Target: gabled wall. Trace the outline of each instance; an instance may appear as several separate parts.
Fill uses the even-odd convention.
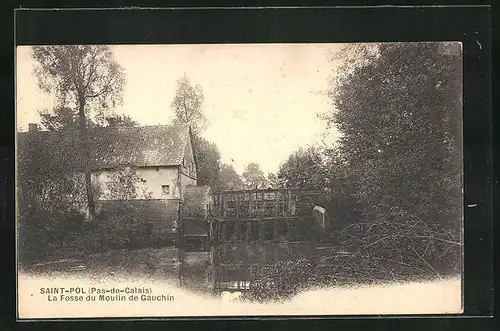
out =
[[[144,199],[148,197],[142,193],[151,193],[151,199],[181,199],[181,190],[178,173],[178,168],[174,166],[170,167],[147,167],[133,168],[137,174],[142,178],[142,182],[136,186],[137,195],[137,199]],[[114,198],[110,196],[108,185],[112,177],[118,170],[109,169],[96,172],[94,172],[94,180],[98,181],[102,190],[101,200],[114,200]],[[162,189],[162,185],[169,185],[169,193],[165,195]]]

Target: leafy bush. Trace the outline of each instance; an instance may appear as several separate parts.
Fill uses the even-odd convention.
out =
[[[256,282],[252,284],[250,291],[244,293],[243,300],[260,301],[282,301],[288,299],[295,294],[307,288],[312,284],[316,284],[317,278],[316,273],[311,269],[313,265],[311,261],[307,259],[300,259],[292,261],[280,261],[270,266],[264,267],[261,271],[261,276]]]
[[[447,229],[438,223],[427,223],[417,217],[413,217],[405,211],[392,206],[392,217],[386,213],[384,218],[376,218],[370,222],[359,222],[348,226],[339,233],[343,240],[343,247],[348,250],[366,256],[377,258],[387,262],[394,261],[394,263],[410,267],[392,274],[403,276],[408,276],[409,271],[412,275],[441,277],[442,275],[459,274],[461,266],[461,244],[459,232],[453,229]]]
[[[362,282],[440,277],[461,272],[461,207],[462,203],[461,156],[462,62],[459,45],[455,43],[381,43],[377,44],[350,44],[337,54],[343,64],[335,70],[328,93],[332,107],[320,116],[330,129],[335,128],[340,134],[335,145],[327,146],[319,151],[312,149],[296,151],[281,167],[279,174],[286,184],[325,192],[325,201],[321,202],[332,218],[333,226],[331,236],[337,239],[342,248],[352,253],[348,256],[333,257],[324,266],[311,268],[312,272],[331,277]]]
[[[83,191],[83,178],[69,174],[61,174],[57,175],[52,172],[38,172],[34,170],[32,163],[27,163],[22,166],[24,176],[20,182],[19,207],[19,255],[21,264],[28,265],[41,261],[105,251],[112,249],[151,247],[153,238],[152,227],[154,221],[159,219],[157,210],[151,207],[148,201],[134,200],[137,196],[137,184],[141,179],[132,169],[126,169],[118,172],[112,176],[108,189],[116,200],[121,198],[130,200],[118,200],[109,208],[100,213],[94,222],[89,222],[81,211],[81,195],[77,193]],[[150,192],[141,192],[147,198]],[[100,189],[96,185],[96,193]]]
[[[129,201],[119,201],[98,216],[98,223],[95,229],[101,243],[99,249],[104,250],[126,248],[135,248],[144,247],[152,244],[152,235],[153,219],[149,218],[147,212],[148,206],[147,202],[138,205],[134,204]]]

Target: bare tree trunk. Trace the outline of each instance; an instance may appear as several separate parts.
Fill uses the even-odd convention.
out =
[[[89,142],[89,138],[87,128],[86,117],[84,111],[84,103],[80,101],[79,110],[79,122],[81,138],[83,153],[85,184],[90,220],[94,221],[96,218],[95,204],[93,191],[91,177],[90,159]]]

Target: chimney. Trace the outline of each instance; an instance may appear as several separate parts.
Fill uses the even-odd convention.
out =
[[[38,131],[38,125],[34,123],[29,123],[28,128],[28,132],[34,132]]]

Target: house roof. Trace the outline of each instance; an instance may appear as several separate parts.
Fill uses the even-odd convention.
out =
[[[88,134],[91,140],[90,149],[90,161],[92,169],[103,169],[121,166],[176,166],[181,164],[186,150],[186,144],[190,142],[189,126],[184,125],[125,127],[113,127],[95,128]],[[29,150],[27,144],[35,144],[43,148],[44,152],[54,158],[72,159],[73,166],[79,168],[83,166],[81,149],[79,148],[81,140],[77,131],[58,132],[40,131],[36,132],[18,133],[18,154],[20,159]]]

